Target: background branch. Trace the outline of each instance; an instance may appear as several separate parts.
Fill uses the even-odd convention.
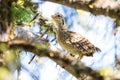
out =
[[[114,18],[114,19],[117,23],[115,24],[120,25],[120,17],[117,16],[120,16],[120,2],[117,0],[44,0],[47,1],[53,2],[65,5],[73,8],[82,10],[90,12],[95,15],[103,15],[108,16],[112,18]]]

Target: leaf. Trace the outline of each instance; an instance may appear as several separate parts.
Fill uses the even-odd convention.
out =
[[[94,7],[94,6],[90,4],[89,6],[92,10]]]
[[[11,14],[13,23],[16,24],[29,23],[30,22],[32,17],[34,14],[31,10],[29,6],[29,8],[27,7],[25,7],[21,5],[16,5],[19,3],[13,3],[11,9]],[[22,2],[22,4],[23,4],[23,3]]]

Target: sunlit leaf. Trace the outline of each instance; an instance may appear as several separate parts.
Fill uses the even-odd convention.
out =
[[[15,55],[14,50],[7,50],[4,55],[4,58],[7,63],[10,63],[14,61],[15,59]]]
[[[54,57],[54,54],[52,52],[48,54],[50,54],[50,57]]]
[[[17,3],[17,5],[22,6],[24,5],[24,1],[26,0],[18,0]]]
[[[0,80],[14,80],[11,74],[8,69],[7,69],[4,67],[0,67]]]
[[[100,73],[103,76],[107,78],[108,77],[111,78],[110,80],[119,80],[120,79],[120,72],[119,69],[116,68],[114,67],[114,68],[113,67],[106,67],[100,70]],[[112,78],[113,78],[113,79]],[[106,79],[105,79],[106,80]]]
[[[5,51],[9,48],[8,47],[5,43],[0,43],[0,51]]]
[[[94,7],[94,6],[90,4],[89,6],[92,10]]]
[[[35,44],[36,48],[39,49],[46,49],[47,47],[47,45],[45,45]]]
[[[100,74],[104,76],[108,76],[113,73],[113,68],[111,67],[107,67],[105,68],[104,68],[100,70]]]

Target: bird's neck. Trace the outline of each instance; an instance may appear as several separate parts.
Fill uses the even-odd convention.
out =
[[[57,34],[61,34],[63,31],[67,31],[68,29],[66,24],[63,20],[61,23],[56,23],[56,32]]]
[[[64,24],[60,24],[58,28],[59,33],[60,32],[63,31],[67,31],[68,29],[66,24],[62,25]]]

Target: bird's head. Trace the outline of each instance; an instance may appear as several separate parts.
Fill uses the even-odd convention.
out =
[[[65,19],[63,15],[59,13],[54,13],[56,14],[52,15],[52,18],[55,22],[57,26],[64,26],[65,24]]]

